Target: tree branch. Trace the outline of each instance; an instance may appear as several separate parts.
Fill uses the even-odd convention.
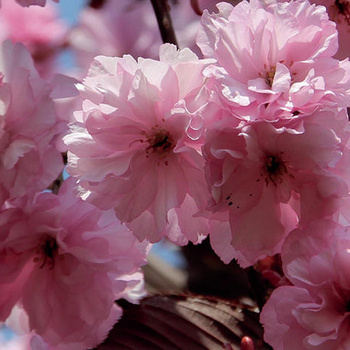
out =
[[[105,3],[105,0],[90,0],[89,6],[96,9],[99,9],[103,7]]]
[[[151,0],[152,5],[155,13],[160,31],[162,37],[163,43],[168,43],[175,44],[178,48],[178,44],[177,42],[175,33],[172,25],[172,21],[170,15],[170,7],[167,0]]]

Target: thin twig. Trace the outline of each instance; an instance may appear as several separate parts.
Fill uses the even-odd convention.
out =
[[[200,7],[198,1],[199,0],[191,0],[191,6],[193,10],[197,15],[202,16],[203,12]]]
[[[152,5],[155,13],[160,31],[162,37],[163,43],[168,43],[175,44],[178,48],[178,45],[173,27],[172,22],[170,15],[170,7],[167,0],[151,0]]]
[[[104,0],[90,0],[89,6],[96,9],[100,9],[104,6],[106,1]]]

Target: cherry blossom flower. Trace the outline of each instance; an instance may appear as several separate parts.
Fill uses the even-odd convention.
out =
[[[333,20],[336,24],[337,29],[339,38],[339,48],[335,56],[336,58],[340,59],[344,59],[350,56],[350,49],[348,44],[350,40],[350,4],[349,0],[314,0],[310,1],[319,5],[323,5],[327,7],[327,11],[331,20]]]
[[[304,221],[331,216],[339,209],[339,199],[348,197],[349,177],[343,177],[345,169],[349,167],[349,152],[346,146],[349,135],[349,129],[345,132],[344,145],[329,124],[337,125],[338,118],[342,119],[341,125],[348,124],[345,110],[340,113],[330,110],[323,110],[313,114],[300,130],[276,127],[269,123],[260,122],[241,128],[233,126],[234,118],[226,118],[208,129],[203,154],[206,160],[206,177],[212,193],[212,202],[208,209],[214,212],[228,212],[231,231],[231,243],[234,250],[240,253],[236,258],[243,267],[249,266],[265,256],[279,253],[284,239],[300,220]],[[215,236],[217,232],[211,231],[211,241],[215,243],[215,251],[227,261],[227,253],[221,253]],[[231,250],[228,256],[232,256],[235,252]],[[226,232],[225,241],[229,240]],[[222,240],[223,231],[219,234]]]
[[[178,208],[184,203],[186,195],[190,197],[187,206],[201,206],[206,200],[207,194],[206,185],[203,173],[204,161],[200,153],[200,136],[190,137],[191,129],[196,129],[196,117],[200,118],[201,112],[205,107],[195,101],[202,88],[204,80],[201,73],[208,61],[200,60],[188,49],[177,51],[174,45],[163,45],[160,52],[160,61],[140,58],[137,63],[130,55],[119,58],[97,57],[88,74],[80,88],[83,100],[83,110],[76,113],[76,123],[72,125],[72,133],[64,138],[69,150],[67,171],[73,176],[78,178],[80,189],[84,198],[103,209],[114,208],[121,221],[130,224],[136,236],[143,240],[146,231],[151,242],[159,241],[170,220],[170,216],[180,212]],[[181,213],[192,218],[194,209]],[[187,234],[193,238],[198,241],[198,234],[193,232]],[[177,222],[185,224],[186,219]],[[135,221],[142,216],[142,221]]]
[[[349,0],[311,0],[310,2],[318,5],[322,5],[326,7],[330,19],[336,23],[336,27],[338,32],[339,42],[339,48],[337,52],[334,57],[341,60],[346,58],[350,56],[350,49],[348,43],[350,39],[350,4]],[[278,2],[275,0],[262,0],[262,2],[268,6]]]
[[[332,57],[338,50],[337,34],[334,22],[330,21],[324,7],[312,5],[305,1],[297,1],[285,3],[275,3],[267,7],[256,0],[249,2],[243,1],[235,7],[225,3],[218,4],[219,13],[210,14],[205,11],[202,20],[197,42],[206,57],[217,58],[218,65],[210,66],[205,72],[225,107],[230,109],[232,114],[246,121],[263,120],[275,121],[281,119],[293,119],[297,115],[311,114],[315,109],[323,106],[346,107],[350,104],[348,91],[350,87],[350,62],[346,60],[340,62]]]
[[[0,112],[1,116],[0,129],[0,183],[0,204],[7,200],[44,190],[54,181],[63,169],[63,163],[61,155],[55,147],[53,138],[62,131],[61,124],[57,118],[54,104],[50,96],[50,87],[38,75],[33,66],[31,56],[24,46],[19,44],[13,45],[7,41],[0,46],[0,74],[1,78],[0,85]]]
[[[49,77],[56,69],[57,63],[55,59],[59,49],[64,44],[68,30],[67,26],[59,17],[57,7],[50,3],[44,8],[36,6],[27,8],[21,7],[13,0],[7,0],[2,3],[0,11],[0,42],[7,39],[24,44],[30,52],[35,62],[36,68],[43,77]]]
[[[1,294],[0,299],[0,316],[3,321],[10,315],[12,308],[16,305],[23,310],[27,316],[29,331],[33,331],[42,337],[44,341],[53,346],[60,345],[59,349],[85,349],[95,346],[105,338],[108,332],[121,315],[122,310],[113,302],[117,299],[124,298],[134,301],[142,294],[142,275],[138,267],[146,263],[145,258],[148,251],[148,244],[138,242],[128,228],[117,220],[113,211],[101,211],[92,205],[81,200],[73,195],[74,179],[69,179],[64,184],[58,196],[50,193],[40,193],[32,199],[22,198],[13,202],[17,206],[11,206],[0,213],[1,240],[0,245],[0,258],[1,262],[0,275]]]
[[[294,231],[288,236],[282,250],[282,257],[286,275],[295,285],[280,287],[274,291],[262,310],[261,319],[265,329],[264,339],[276,349],[290,350],[300,348],[308,349],[329,350],[348,349],[350,344],[349,308],[350,292],[350,285],[348,277],[350,255],[349,226],[344,227],[329,220],[319,220]]]

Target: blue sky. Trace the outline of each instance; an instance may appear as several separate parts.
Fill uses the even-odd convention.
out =
[[[63,18],[70,24],[74,24],[76,20],[78,14],[81,8],[87,3],[88,3],[88,0],[60,0],[59,5],[60,11]]]
[[[59,11],[62,17],[66,23],[70,26],[74,25],[76,22],[80,11],[90,0],[60,0],[58,4]],[[74,58],[70,52],[64,51],[60,56],[59,61],[61,66],[67,68],[71,68],[75,66],[75,62]],[[53,0],[48,0],[51,1]]]

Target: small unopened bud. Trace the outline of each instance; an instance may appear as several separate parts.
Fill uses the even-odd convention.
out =
[[[241,341],[241,350],[255,350],[255,347],[253,341],[250,337],[246,336],[244,336]]]

